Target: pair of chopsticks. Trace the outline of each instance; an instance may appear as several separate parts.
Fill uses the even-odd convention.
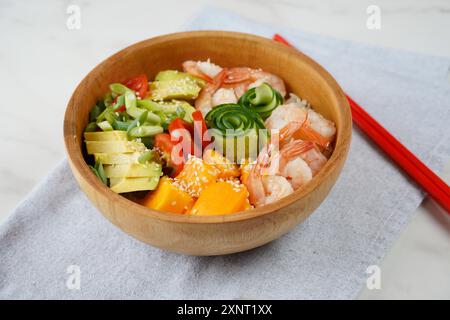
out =
[[[359,105],[347,95],[346,96],[350,106],[353,120],[356,125],[369,137],[401,168],[413,179],[444,209],[450,214],[450,187],[432,171],[411,152],[393,136],[379,123],[373,118]],[[275,34],[272,39],[286,45],[293,47],[288,41],[278,34]]]

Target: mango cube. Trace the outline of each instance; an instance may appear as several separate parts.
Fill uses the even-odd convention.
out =
[[[220,172],[215,166],[205,163],[202,159],[192,156],[191,156],[185,164],[182,170],[176,178],[177,183],[193,197],[198,197],[205,188],[210,184],[215,182]]]
[[[245,186],[239,183],[238,181],[225,180],[223,181],[218,181],[207,186],[201,193],[199,197],[190,211],[190,214],[195,215],[221,215],[235,213],[250,208],[248,200],[248,192]]]
[[[173,180],[165,176],[161,178],[157,188],[154,192],[149,193],[142,202],[142,205],[152,209],[169,212],[182,214],[187,212],[194,204],[194,199],[186,192],[181,189],[175,184]]]

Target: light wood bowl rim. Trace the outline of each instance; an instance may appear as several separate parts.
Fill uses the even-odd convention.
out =
[[[150,38],[131,45],[110,56],[100,63],[81,80],[71,97],[67,106],[64,119],[64,138],[67,155],[72,164],[71,169],[77,171],[80,177],[104,197],[125,207],[138,214],[176,223],[212,224],[229,223],[252,219],[276,212],[284,207],[288,206],[309,194],[331,174],[341,152],[346,152],[351,137],[352,123],[350,109],[344,93],[333,77],[322,67],[312,59],[295,49],[267,38],[245,33],[227,31],[206,30],[202,31],[192,31],[173,33]],[[126,52],[151,44],[188,37],[212,37],[232,37],[238,40],[252,40],[267,46],[273,46],[278,50],[283,51],[305,63],[316,70],[333,92],[336,105],[340,106],[340,111],[342,118],[342,124],[337,133],[335,147],[332,155],[325,165],[312,180],[289,195],[274,203],[261,207],[226,215],[206,216],[185,215],[159,211],[148,208],[132,201],[112,191],[100,182],[98,178],[91,172],[79,147],[71,137],[72,116],[69,111],[73,104],[74,96],[78,93],[82,83],[99,69],[101,65],[112,59],[116,59]]]

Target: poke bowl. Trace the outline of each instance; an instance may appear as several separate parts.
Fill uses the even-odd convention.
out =
[[[306,219],[324,200],[335,183],[345,162],[350,145],[352,124],[351,115],[345,95],[333,77],[312,59],[294,49],[259,36],[226,31],[192,31],[159,36],[131,45],[108,58],[92,70],[77,86],[67,106],[64,123],[64,137],[68,159],[73,174],[81,189],[95,206],[109,221],[134,238],[156,247],[174,252],[193,255],[218,255],[239,252],[260,246],[278,238]],[[236,163],[224,152],[220,155],[234,169],[230,172],[203,163],[204,157],[180,151],[181,169],[171,157],[173,150],[163,152],[174,127],[188,125],[196,131],[195,117],[200,118],[206,129],[220,129],[219,119],[228,126],[240,126],[250,121],[263,129],[278,129],[265,135],[256,135],[260,144],[253,159],[245,150],[245,157],[253,161],[244,179],[244,162]],[[280,157],[286,161],[276,167],[275,179],[266,176],[261,159],[272,158],[274,141],[281,147]],[[295,117],[305,115],[295,133],[286,140],[286,126],[275,128],[281,118],[290,121],[291,114],[283,114],[292,108]],[[213,178],[209,184],[210,176],[198,178],[198,162],[213,169]],[[314,168],[305,152],[315,153],[321,159],[319,168]],[[192,191],[192,183],[182,183],[186,178],[209,183]],[[275,191],[283,188],[281,182],[287,185],[288,192],[279,197]],[[183,111],[176,116],[167,116],[169,110]],[[203,139],[200,143],[200,152],[215,152],[203,147]],[[262,108],[258,103],[268,98],[271,102]],[[224,120],[219,111],[225,110],[229,117]],[[187,90],[182,96],[172,90]],[[280,87],[273,79],[283,79]],[[186,107],[179,108],[179,98]],[[172,83],[184,84],[182,89]],[[150,137],[148,146],[143,140]]]

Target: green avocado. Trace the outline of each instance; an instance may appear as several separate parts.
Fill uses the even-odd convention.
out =
[[[188,122],[193,122],[192,115],[193,112],[197,110],[191,105],[187,102],[182,100],[172,100],[170,104],[177,105],[175,106],[180,106],[185,112],[183,119]]]
[[[126,141],[128,140],[126,131],[125,131],[113,130],[115,131],[94,132],[86,132],[84,133],[84,137],[86,141]]]
[[[87,154],[104,153],[124,153],[139,152],[143,152],[147,150],[147,149],[143,143],[132,141],[86,141]]]
[[[165,71],[161,71],[156,75],[155,80],[158,81],[175,80],[179,79],[188,78],[195,81],[200,87],[203,87],[206,83],[206,81],[200,78],[194,76],[188,73],[182,72],[175,70],[163,70]]]
[[[94,153],[95,160],[96,162],[100,162],[104,165],[119,164],[124,164],[137,163],[139,158],[143,153],[144,152],[136,152],[132,153]]]
[[[161,175],[162,169],[160,164],[154,163],[140,164],[142,163],[130,163],[132,164],[108,165],[104,165],[104,171],[107,178],[137,177],[160,177]]]
[[[183,78],[179,79],[158,81],[155,81],[150,84],[151,99],[159,101],[164,100],[178,99],[185,100],[191,100],[197,98],[201,88],[196,82],[196,81],[189,78]]]
[[[159,176],[155,176],[151,177],[127,178],[110,178],[110,188],[113,192],[120,193],[149,190],[153,190],[157,187],[159,180]]]

